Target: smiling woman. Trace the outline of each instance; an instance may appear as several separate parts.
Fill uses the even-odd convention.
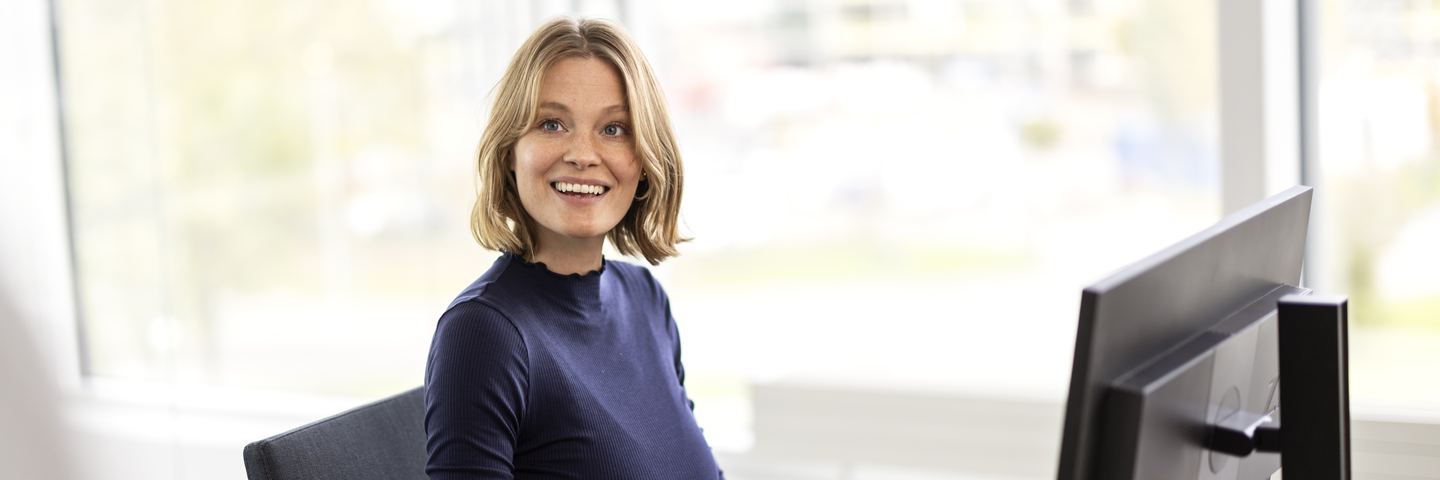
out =
[[[500,83],[490,121],[482,137],[477,167],[482,188],[472,213],[472,231],[482,245],[505,253],[452,302],[437,324],[426,373],[427,472],[431,478],[607,478],[626,479],[723,478],[698,425],[684,383],[678,333],[667,296],[647,269],[602,258],[606,238],[622,253],[644,256],[652,265],[675,254],[676,222],[681,190],[681,166],[662,96],[642,55],[621,27],[603,20],[560,18],[541,26],[518,51]]]
[[[675,244],[688,240],[679,235],[677,222],[683,185],[682,165],[663,92],[645,57],[623,29],[601,20],[588,19],[577,21],[558,20],[542,25],[514,56],[497,88],[495,102],[480,143],[477,170],[481,191],[472,210],[471,227],[476,240],[486,248],[511,252],[530,261],[545,261],[567,273],[583,273],[599,266],[599,248],[607,237],[620,253],[644,258],[653,265],[676,255]],[[583,232],[585,259],[540,250],[541,239],[561,231],[560,215],[602,229]],[[581,237],[562,235],[550,237],[550,244],[567,252]],[[605,190],[592,199],[570,194],[597,186]],[[595,210],[579,208],[594,202]]]
[[[600,259],[593,254],[600,251],[606,234],[616,225],[630,208],[642,174],[635,159],[622,80],[612,65],[599,59],[574,57],[561,60],[550,68],[541,87],[537,122],[517,141],[512,168],[524,211],[533,217],[539,247],[533,256],[534,261],[545,263],[558,273],[580,273],[598,268]]]

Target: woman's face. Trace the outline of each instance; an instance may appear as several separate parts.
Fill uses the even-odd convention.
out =
[[[540,240],[558,235],[572,239],[592,239],[606,234],[621,220],[632,203],[641,175],[640,167],[635,157],[629,114],[621,77],[611,64],[594,58],[569,58],[558,61],[546,72],[539,93],[538,115],[535,122],[516,143],[513,168],[521,202],[525,210],[538,223]]]

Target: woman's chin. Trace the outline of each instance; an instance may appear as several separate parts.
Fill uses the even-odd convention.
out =
[[[573,232],[565,236],[578,240],[602,238],[609,232],[607,231],[585,231],[581,232]]]
[[[568,238],[578,240],[591,239],[604,236],[609,232],[610,228],[603,228],[593,225],[568,225],[563,228],[555,230],[558,234]]]

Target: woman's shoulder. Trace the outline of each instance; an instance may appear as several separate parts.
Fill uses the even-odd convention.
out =
[[[447,307],[447,312],[464,303],[485,297],[510,264],[514,256],[503,252],[492,264],[488,270],[464,289]]]
[[[472,337],[493,338],[506,337],[523,344],[523,335],[516,324],[503,312],[490,302],[477,298],[453,304],[442,314],[437,324],[436,333],[437,338],[442,337],[468,338]]]
[[[496,336],[505,337],[522,344],[524,335],[519,326],[512,319],[511,313],[502,308],[503,302],[496,302],[496,284],[510,264],[512,259],[510,254],[502,254],[485,273],[469,285],[456,296],[441,315],[437,325],[436,336],[453,335],[461,338],[470,337],[484,330],[483,336]]]

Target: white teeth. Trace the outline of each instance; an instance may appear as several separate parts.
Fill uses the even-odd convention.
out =
[[[603,186],[595,185],[576,184],[564,182],[556,182],[555,185],[556,190],[567,193],[584,193],[598,195],[603,194],[605,190]]]

